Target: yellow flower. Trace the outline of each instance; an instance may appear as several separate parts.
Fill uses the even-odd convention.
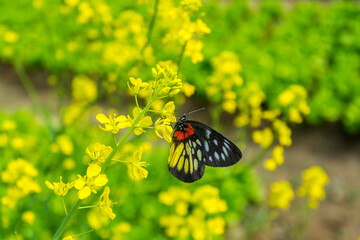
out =
[[[17,123],[15,121],[6,119],[7,120],[4,120],[1,126],[1,128],[5,131],[11,131],[17,128]]]
[[[97,97],[97,86],[95,82],[90,78],[84,75],[78,75],[80,76],[75,76],[72,82],[72,96],[74,100],[74,101],[81,102],[90,102],[94,101]]]
[[[219,216],[208,220],[207,219],[208,229],[215,235],[220,235],[224,234],[225,230],[225,220]]]
[[[277,165],[275,161],[272,159],[267,159],[264,163],[264,168],[268,170],[268,171],[272,171],[276,170]]]
[[[252,135],[253,140],[254,142],[259,144],[264,148],[268,148],[273,142],[273,134],[272,130],[268,127],[267,127],[262,130],[255,130]]]
[[[280,145],[278,145],[273,148],[273,153],[272,151],[273,158],[277,165],[282,165],[284,161],[284,147]]]
[[[73,182],[69,183],[66,183],[66,184],[62,182],[62,177],[60,177],[60,182],[56,182],[50,183],[49,181],[45,181],[45,183],[49,189],[53,190],[55,194],[62,197],[66,195],[69,189],[71,189],[74,185],[74,183]]]
[[[191,61],[195,64],[199,62],[202,62],[204,58],[204,56],[201,52],[202,49],[204,45],[203,44],[200,40],[199,40],[192,39],[187,42],[186,47],[184,54],[186,56],[187,56],[191,57]]]
[[[275,120],[273,123],[273,127],[278,134],[279,141],[280,145],[289,147],[292,143],[291,134],[291,129],[283,122],[279,120]]]
[[[112,202],[109,198],[110,190],[110,188],[106,186],[101,196],[100,197],[98,205],[99,207],[100,213],[105,216],[108,216],[112,221],[116,216],[112,210],[113,205],[117,203],[116,202]]]
[[[78,17],[77,18],[77,22],[81,24],[85,24],[89,22],[89,20],[93,17],[94,13],[94,10],[93,10],[88,2],[84,2],[84,1],[78,5],[79,13]],[[71,1],[75,1],[73,0],[68,0]]]
[[[292,122],[299,124],[302,123],[303,119],[298,109],[294,107],[291,107],[289,110],[289,121]]]
[[[201,0],[181,0],[180,4],[184,9],[194,11],[194,12],[198,11],[201,6],[202,6],[202,4]]]
[[[240,114],[235,118],[234,122],[235,126],[239,127],[243,127],[249,124],[250,120],[249,116],[246,114]]]
[[[224,102],[223,100],[222,107],[226,112],[227,112],[231,114],[234,114],[236,110],[236,101],[232,100],[225,100]]]
[[[134,77],[130,77],[130,81],[133,86],[133,87],[130,86],[129,81],[127,83],[130,90],[135,94],[137,94],[142,91],[146,89],[149,85],[148,83],[144,82],[143,83],[141,78],[139,78],[135,79]]]
[[[278,99],[279,103],[283,106],[287,106],[291,104],[294,100],[296,96],[295,95],[292,91],[287,89],[288,90],[283,91],[278,97]]]
[[[140,135],[145,132],[147,132],[141,127],[148,127],[152,126],[153,123],[151,117],[149,116],[143,116],[140,121],[139,120],[138,126],[134,131],[135,135]],[[140,113],[138,108],[136,106],[133,110],[133,120],[129,115],[128,117],[128,121],[132,124],[134,122],[138,115]],[[140,111],[142,111],[141,108]]]
[[[186,97],[190,97],[194,94],[196,89],[194,85],[192,85],[190,84],[186,82],[183,84],[182,91]]]
[[[22,220],[27,223],[31,225],[33,224],[36,216],[34,212],[30,211],[27,211],[23,213],[21,217]]]
[[[155,122],[155,131],[156,135],[160,138],[165,138],[166,141],[170,143],[172,139],[172,137],[171,135],[173,130],[168,119],[164,119],[160,118]]]
[[[76,6],[79,2],[81,0],[67,0],[63,1],[66,2],[64,3],[72,7]]]
[[[87,170],[87,174],[83,177],[79,175],[78,176],[78,180],[77,178],[74,182],[74,187],[79,190],[78,195],[79,199],[84,199],[90,196],[92,192],[96,194],[98,192],[94,189],[97,187],[100,187],[105,185],[108,181],[107,176],[104,174],[100,174],[101,172],[101,168],[99,165],[95,164],[90,164]]]
[[[86,149],[86,152],[93,162],[96,163],[101,164],[105,162],[105,161],[112,151],[112,149],[110,146],[106,146],[99,143],[95,143],[95,144],[91,146],[92,147]]]
[[[4,33],[4,38],[5,42],[10,43],[14,43],[18,41],[19,40],[19,36],[18,33],[10,31],[8,31]]]
[[[55,141],[57,145],[63,154],[68,155],[72,155],[73,153],[74,147],[70,137],[66,135],[60,135],[56,137]]]
[[[149,163],[141,161],[143,150],[144,149],[140,148],[134,154],[134,156],[129,163],[127,163],[129,177],[135,181],[139,181],[145,178],[147,178],[148,174],[148,171],[143,167],[147,167],[149,164]]]
[[[287,209],[290,207],[290,203],[294,198],[294,193],[292,188],[289,182],[285,181],[279,181],[281,182],[276,182],[271,185],[270,190],[270,195],[268,201],[269,206],[275,208]]]
[[[131,126],[131,124],[128,118],[123,115],[117,116],[115,115],[117,114],[110,115],[108,119],[104,114],[101,113],[96,115],[96,119],[102,124],[104,124],[104,127],[103,127],[99,125],[100,129],[101,129],[104,131],[110,131],[114,134],[115,134],[121,129],[126,128]]]
[[[167,119],[171,122],[176,122],[176,117],[174,116],[175,106],[174,102],[173,101],[169,101],[163,108],[161,113],[163,117]]]
[[[66,236],[66,237],[62,239],[64,240],[71,240],[75,239],[71,236]]]
[[[299,196],[304,197],[304,196],[308,196],[308,206],[311,208],[317,208],[318,206],[318,200],[321,200],[325,198],[325,193],[324,188],[325,186],[328,182],[328,176],[324,170],[319,166],[314,166],[304,171],[302,175],[303,181],[302,185],[298,188],[297,192]]]

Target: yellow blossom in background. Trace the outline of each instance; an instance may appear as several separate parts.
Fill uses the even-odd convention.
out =
[[[268,148],[273,142],[274,138],[272,130],[268,127],[267,127],[262,130],[256,130],[252,133],[252,137],[254,142],[259,144],[264,148]]]
[[[17,124],[16,122],[12,120],[7,119],[3,121],[1,125],[1,129],[5,131],[11,131],[17,128]]]
[[[165,228],[165,233],[168,237],[177,238],[187,238],[191,237],[194,239],[210,239],[215,236],[224,235],[226,224],[224,218],[218,215],[214,217],[214,214],[218,214],[226,211],[227,207],[226,202],[219,197],[219,190],[216,188],[209,185],[205,185],[196,189],[193,194],[185,188],[176,187],[172,187],[167,191],[159,193],[159,200],[168,206],[174,206],[174,214],[162,216],[160,219],[160,225]]]
[[[66,158],[63,162],[62,167],[63,165],[64,169],[69,170],[73,170],[75,168],[76,164],[73,158]]]
[[[55,142],[58,147],[63,154],[68,155],[72,155],[74,150],[74,147],[70,137],[66,135],[60,135],[56,137]]]
[[[204,57],[201,51],[204,45],[200,40],[199,40],[192,39],[187,42],[184,54],[185,56],[189,56],[191,59],[192,63],[197,64],[195,63],[202,62],[204,58]]]
[[[69,5],[69,6],[73,7],[77,5],[78,5],[78,4],[80,0],[64,0],[65,4]]]
[[[202,8],[202,4],[201,0],[181,0],[180,4],[181,6],[182,7],[188,10],[194,11],[198,11],[201,6]]]
[[[10,144],[14,149],[18,149],[18,150],[23,148],[25,145],[25,140],[23,138],[19,137],[13,137],[15,138],[11,139]]]
[[[56,182],[50,183],[49,181],[45,181],[45,183],[49,189],[53,190],[55,193],[57,195],[62,197],[66,195],[69,189],[71,189],[74,185],[74,183],[73,182],[67,183],[66,184],[62,182],[62,177],[60,177],[60,182]]]
[[[125,128],[129,127],[132,125],[131,124],[127,117],[123,115],[118,116],[115,114],[109,116],[109,118],[104,115],[104,114],[101,113],[96,115],[96,119],[102,124],[104,124],[104,127],[103,127],[99,125],[100,129],[101,129],[104,131],[110,131],[114,134],[118,133],[119,130]]]
[[[308,206],[311,208],[317,208],[318,206],[318,201],[324,199],[325,197],[325,193],[324,188],[326,184],[327,184],[329,180],[328,176],[324,170],[319,166],[314,166],[310,168],[303,171],[302,176],[303,181],[301,186],[297,189],[297,194],[302,197],[308,196]]]
[[[10,161],[7,165],[6,169],[1,173],[1,179],[4,184],[7,184],[6,193],[2,196],[1,201],[2,204],[10,208],[15,208],[18,201],[20,199],[31,193],[40,193],[41,189],[40,185],[34,180],[38,175],[38,170],[29,162],[23,159],[19,158],[18,159]]]
[[[31,225],[34,223],[36,216],[34,212],[30,211],[27,211],[23,213],[21,217],[22,221],[23,221]]]
[[[191,97],[195,92],[196,88],[195,86],[190,84],[186,82],[184,83],[183,84],[182,91],[186,97]]]
[[[275,208],[287,209],[290,207],[290,203],[294,198],[294,192],[289,182],[285,181],[279,181],[281,182],[276,182],[271,185],[270,190],[270,195],[268,201],[269,206]]]
[[[81,2],[78,6],[79,14],[77,18],[77,22],[81,24],[85,24],[88,23],[95,13],[93,9],[88,2]]]
[[[143,151],[142,147],[135,152],[133,157],[130,162],[127,163],[129,177],[135,181],[139,181],[145,178],[147,178],[148,174],[148,171],[143,167],[147,167],[149,164],[149,163],[141,161]]]
[[[290,90],[286,90],[280,94],[278,98],[279,103],[283,106],[287,106],[293,102],[295,98],[295,94],[291,91]]]
[[[95,144],[86,149],[86,152],[92,161],[96,163],[101,164],[105,162],[105,161],[112,151],[112,149],[110,146],[106,146],[102,144],[99,143],[95,143]]]
[[[267,171],[272,171],[276,170],[277,166],[276,162],[272,159],[268,159],[266,160],[265,160],[263,165],[265,169],[269,170]]]
[[[112,220],[116,217],[112,210],[113,205],[117,203],[116,202],[112,202],[109,198],[110,190],[110,188],[106,186],[101,196],[100,197],[98,205],[100,212],[102,215],[107,216]]]
[[[4,134],[0,134],[0,147],[4,147],[7,146],[8,142],[9,142],[9,138],[7,134],[6,136],[5,132]]]
[[[78,176],[78,180],[77,178],[74,182],[74,187],[79,190],[78,195],[79,199],[84,199],[90,196],[92,192],[96,194],[97,192],[95,189],[98,187],[104,186],[108,181],[107,176],[104,174],[100,174],[101,172],[101,168],[99,165],[95,164],[90,164],[88,168],[87,169],[87,174],[83,177],[79,175]]]
[[[289,147],[292,143],[291,134],[291,130],[287,125],[286,123],[281,121],[282,120],[275,120],[273,123],[273,127],[276,132],[278,133],[278,137],[280,145]]]
[[[10,43],[14,43],[18,41],[19,39],[19,34],[15,32],[9,31],[8,31],[4,33],[3,37],[5,42]]]
[[[94,101],[97,97],[97,87],[95,82],[90,78],[84,75],[77,75],[79,76],[75,76],[72,82],[72,96],[74,100],[74,101],[81,102],[90,102]]]
[[[43,0],[33,0],[32,3],[32,7],[33,5],[34,9],[41,9],[42,8],[44,4]]]

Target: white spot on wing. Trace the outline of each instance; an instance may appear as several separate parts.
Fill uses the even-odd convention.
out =
[[[205,131],[206,137],[206,138],[210,139],[210,134],[212,133],[208,130]]]
[[[223,161],[224,160],[225,162],[226,159],[224,153],[221,153],[221,157]]]
[[[209,160],[212,162],[213,161],[212,156],[209,156]]]
[[[216,152],[214,152],[214,155],[217,160],[220,160],[220,157],[218,153]]]
[[[207,152],[209,152],[209,145],[207,141],[204,141],[204,147]]]
[[[215,138],[213,141],[216,146],[218,145],[218,142]]]
[[[223,146],[222,149],[226,156],[228,156],[228,152],[226,148]]]

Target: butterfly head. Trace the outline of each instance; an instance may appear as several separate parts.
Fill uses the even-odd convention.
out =
[[[185,112],[179,119],[176,124],[179,129],[179,130],[184,131],[186,131],[187,125],[186,120],[187,122],[187,115]]]

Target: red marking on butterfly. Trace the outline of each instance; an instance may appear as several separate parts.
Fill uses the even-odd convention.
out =
[[[175,136],[177,140],[183,140],[194,134],[195,132],[193,128],[190,124],[187,124],[187,128],[185,132],[183,131],[175,131],[174,134],[174,138]]]

